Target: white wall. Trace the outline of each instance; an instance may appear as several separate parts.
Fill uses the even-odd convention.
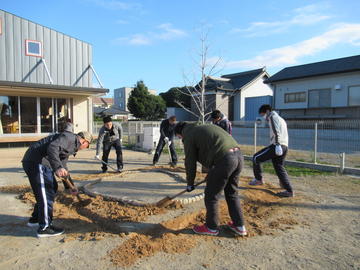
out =
[[[239,94],[234,97],[234,121],[241,121],[245,120],[245,98],[250,97],[267,96],[271,96],[273,95],[273,91],[270,85],[264,83],[264,77],[261,77],[254,81],[254,82],[244,89],[242,89],[240,95]]]
[[[351,73],[337,74],[322,76],[311,78],[307,78],[289,81],[280,82],[274,83],[276,85],[275,102],[275,109],[301,109],[308,108],[308,96],[306,102],[296,103],[285,103],[285,93],[301,92],[316,89],[331,89],[331,107],[344,107],[348,106],[348,90],[349,86],[360,85],[360,72],[353,72]],[[335,85],[341,85],[341,90],[334,90]]]
[[[77,97],[73,97],[73,116],[74,132],[76,133],[82,131],[87,131],[91,132],[92,120],[92,110],[89,108],[92,108],[92,102],[87,97],[81,96],[75,96]]]

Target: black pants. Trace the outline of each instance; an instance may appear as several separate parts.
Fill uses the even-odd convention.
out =
[[[35,196],[36,202],[32,215],[32,219],[38,220],[40,229],[44,229],[50,225],[52,221],[53,215],[53,205],[58,187],[57,183],[52,170],[48,167],[40,164],[28,162],[23,162],[23,167],[29,179],[30,184],[32,189]]]
[[[164,137],[160,137],[153,160],[153,163],[157,163],[158,162],[162,152],[165,145]],[[172,162],[173,164],[177,164],[177,156],[175,148],[173,139],[170,139],[171,143],[169,147],[170,149],[171,156]]]
[[[271,145],[256,153],[253,157],[253,167],[254,175],[257,180],[262,180],[262,168],[261,163],[271,159],[275,170],[280,182],[281,186],[288,191],[291,192],[293,191],[291,185],[289,181],[287,172],[284,166],[284,162],[287,154],[288,149],[285,145],[281,145],[283,152],[283,156],[277,156],[275,152],[275,145]]]
[[[207,212],[206,215],[206,224],[209,229],[217,229],[219,222],[218,201],[221,195],[221,193],[224,189],[225,198],[227,203],[229,214],[235,226],[244,226],[244,220],[240,204],[240,200],[238,194],[238,186],[239,178],[243,165],[243,157],[240,150],[233,152],[229,152],[212,168],[210,170],[207,176],[207,182],[205,190],[205,204]]]
[[[116,140],[112,142],[104,142],[103,145],[103,151],[102,160],[107,163],[108,163],[108,157],[112,146],[113,147],[114,147],[116,151],[117,159],[116,158],[117,163],[117,167],[118,169],[122,169],[123,167],[123,163],[122,150],[121,143],[119,139]],[[102,168],[105,172],[107,169],[107,167],[103,162]]]

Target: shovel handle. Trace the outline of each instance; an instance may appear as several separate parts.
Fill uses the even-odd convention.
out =
[[[186,188],[185,190],[182,191],[178,193],[177,194],[170,197],[171,200],[187,192]],[[196,187],[203,183],[205,183],[207,179],[205,177],[205,179],[195,184],[194,187]]]

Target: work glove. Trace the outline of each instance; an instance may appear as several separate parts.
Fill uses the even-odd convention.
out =
[[[172,143],[172,141],[170,139],[168,142],[169,147]]]
[[[194,190],[195,188],[195,186],[193,185],[187,185],[187,189],[186,187],[187,192],[190,192]]]
[[[122,139],[120,139],[120,143],[122,144]]]
[[[169,142],[169,138],[167,137],[165,137],[164,140],[165,143],[168,143]]]
[[[283,151],[281,145],[280,144],[276,144],[275,149],[275,154],[278,156],[282,156],[283,155]]]
[[[99,155],[95,155],[95,159],[100,159],[100,156]]]

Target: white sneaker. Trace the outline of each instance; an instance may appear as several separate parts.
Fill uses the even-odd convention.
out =
[[[249,185],[255,186],[259,185],[263,185],[264,183],[264,181],[262,180],[258,180],[255,178],[249,182]]]

